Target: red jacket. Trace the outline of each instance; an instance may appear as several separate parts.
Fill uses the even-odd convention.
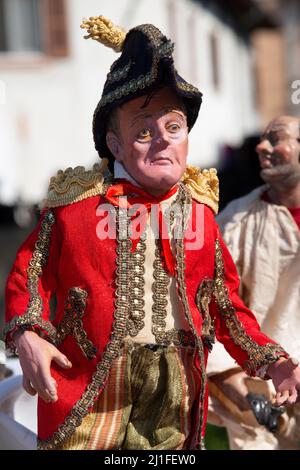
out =
[[[20,249],[7,282],[6,299],[6,338],[9,345],[12,335],[20,325],[33,329],[54,343],[72,362],[72,369],[62,369],[52,362],[52,374],[58,385],[58,402],[48,404],[39,398],[38,409],[38,435],[42,446],[47,447],[60,443],[72,434],[104,388],[112,362],[121,348],[126,330],[126,289],[129,285],[130,275],[126,261],[127,247],[115,251],[119,242],[111,239],[99,240],[96,230],[99,219],[95,211],[106,195],[97,194],[70,204],[44,210],[39,224]],[[179,293],[199,351],[195,361],[201,377],[198,408],[195,412],[195,439],[198,446],[204,433],[207,407],[207,392],[205,369],[213,327],[218,339],[242,368],[252,375],[263,365],[273,361],[286,353],[277,344],[262,333],[252,313],[245,306],[238,296],[239,281],[235,266],[228,251],[222,241],[212,210],[204,205],[203,246],[195,250],[187,248],[187,240],[177,245],[176,266]],[[50,321],[49,301],[55,293],[56,299],[55,319]],[[193,200],[192,213],[188,223],[194,225],[197,201]]]

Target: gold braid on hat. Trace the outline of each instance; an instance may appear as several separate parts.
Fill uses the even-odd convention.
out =
[[[85,40],[91,38],[103,44],[108,47],[112,48],[116,52],[121,52],[126,36],[126,32],[117,26],[113,24],[113,22],[101,15],[99,16],[90,17],[89,20],[83,20],[80,26],[83,29],[87,29],[88,35],[84,36]]]

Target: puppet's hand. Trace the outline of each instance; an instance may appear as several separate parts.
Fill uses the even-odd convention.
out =
[[[271,377],[276,391],[276,396],[274,404],[276,406],[286,405],[287,406],[295,404],[296,402],[300,400],[300,373],[299,360],[292,358],[286,359],[281,357],[279,360],[269,366],[267,370],[267,375]]]
[[[40,337],[34,331],[23,331],[15,334],[13,339],[18,351],[20,363],[23,373],[23,386],[27,393],[34,395],[37,393],[45,402],[54,402],[58,400],[57,389],[57,385],[50,372],[50,366],[53,359],[60,367],[67,368],[73,367],[71,363],[56,347]]]

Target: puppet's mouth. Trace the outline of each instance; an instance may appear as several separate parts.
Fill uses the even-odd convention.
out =
[[[171,160],[167,157],[158,157],[150,162],[150,165],[159,165],[163,166],[167,165],[171,165],[173,164]]]

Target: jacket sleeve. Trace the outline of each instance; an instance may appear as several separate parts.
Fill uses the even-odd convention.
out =
[[[215,246],[215,270],[214,291],[213,300],[211,304],[211,313],[214,323],[217,338],[224,346],[227,351],[244,370],[248,375],[255,376],[262,367],[276,361],[280,357],[288,357],[288,354],[284,351],[282,347],[263,333],[254,315],[244,304],[238,295],[239,289],[239,279],[236,268],[229,252],[218,230]]]
[[[5,300],[6,305],[4,335],[7,347],[14,350],[13,337],[14,333],[19,329],[30,329],[49,340],[55,337],[55,329],[49,320],[50,312],[49,304],[51,295],[55,293],[56,287],[56,272],[59,259],[59,236],[57,227],[55,223],[55,217],[54,212],[50,210],[46,210],[42,214],[36,228],[30,235],[20,248],[17,254],[16,259],[8,278],[6,287]]]

